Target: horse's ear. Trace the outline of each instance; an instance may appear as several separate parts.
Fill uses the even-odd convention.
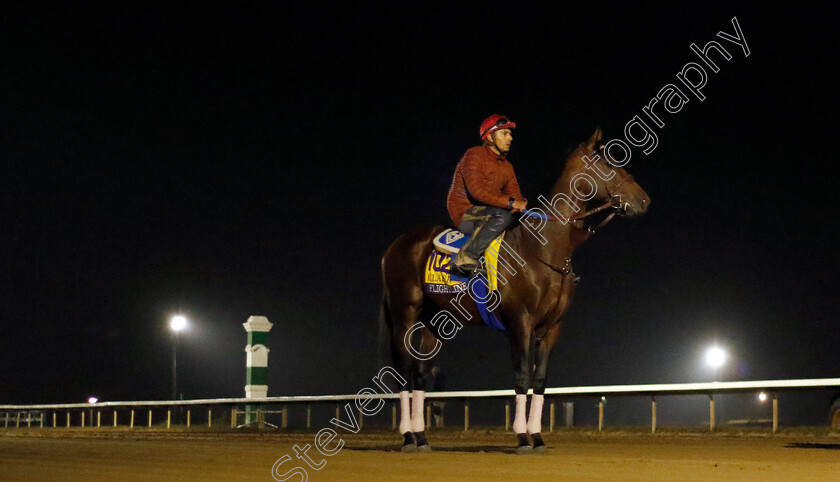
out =
[[[602,140],[603,136],[602,130],[601,130],[600,126],[597,126],[595,131],[590,138],[586,143],[587,150],[594,150],[595,145]]]

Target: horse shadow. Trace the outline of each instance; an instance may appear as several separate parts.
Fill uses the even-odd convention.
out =
[[[485,445],[464,447],[456,446],[445,446],[435,445],[432,452],[470,453],[495,453],[516,454],[516,449],[505,445]],[[390,445],[357,447],[345,446],[343,450],[379,452],[401,452],[400,447],[389,444]]]
[[[813,443],[791,443],[787,445],[786,444],[785,448],[794,448],[817,449],[840,450],[840,444]]]

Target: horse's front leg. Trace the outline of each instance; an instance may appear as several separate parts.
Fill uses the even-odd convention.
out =
[[[518,440],[517,453],[522,454],[530,453],[532,448],[527,436],[527,393],[532,384],[534,361],[535,336],[532,330],[528,329],[523,332],[511,332],[511,339],[515,376],[516,407],[513,428]]]
[[[544,453],[547,449],[541,435],[541,421],[547,377],[547,372],[549,357],[551,352],[559,337],[560,325],[558,324],[549,330],[541,341],[535,348],[535,369],[533,383],[533,394],[531,400],[531,404],[530,411],[527,423],[527,431],[533,442],[533,448],[535,453]]]

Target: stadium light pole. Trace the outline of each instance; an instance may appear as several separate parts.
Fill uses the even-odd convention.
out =
[[[172,376],[172,400],[177,399],[177,345],[179,333],[186,327],[187,321],[185,317],[181,315],[174,315],[170,321],[170,326],[173,336]]]

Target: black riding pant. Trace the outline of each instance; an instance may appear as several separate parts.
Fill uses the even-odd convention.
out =
[[[474,206],[466,211],[463,216],[459,228],[462,233],[473,235],[461,249],[464,253],[474,259],[479,259],[493,240],[512,224],[513,216],[508,210],[492,206]]]

